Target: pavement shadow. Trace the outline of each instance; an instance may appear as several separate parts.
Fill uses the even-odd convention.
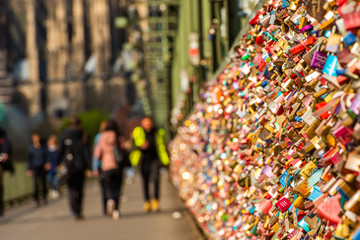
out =
[[[36,216],[32,217],[22,218],[24,215],[32,213],[40,208],[29,208],[17,213],[7,217],[0,219],[0,226],[2,225],[14,223],[18,225],[24,224],[43,223],[51,221],[52,222],[57,222],[70,221],[70,215],[64,215],[42,216]],[[175,212],[179,212],[183,214],[189,211],[184,207],[175,207],[177,208],[162,209],[157,212],[153,212],[145,213],[141,211],[121,213],[121,219],[146,218],[151,218],[155,216],[164,215],[170,215]],[[98,215],[91,215],[85,216],[85,219],[81,221],[96,221],[106,218],[100,214]]]
[[[130,212],[121,213],[121,217],[122,219],[129,218],[135,218],[142,217],[140,218],[147,217],[152,217],[158,215],[166,215],[171,214],[175,212],[178,212],[183,213],[188,212],[187,208],[185,207],[175,207],[177,208],[164,209],[160,209],[160,211],[156,212],[150,212],[146,213],[142,211]]]
[[[63,199],[63,197],[58,200],[51,200],[45,205],[38,207],[31,206],[31,204],[27,202],[27,205],[21,206],[18,207],[21,208],[14,211],[16,212],[12,212],[8,215],[3,216],[5,217],[0,218],[0,225],[12,223],[10,222],[19,222],[26,221],[29,219],[34,219],[32,218],[21,219],[22,217],[26,215],[31,214],[42,209],[59,204],[60,204]],[[45,220],[43,221],[48,221],[50,217],[36,217],[35,220],[44,218]]]
[[[68,215],[54,215],[52,216],[39,216],[24,218],[23,219],[14,217],[3,219],[0,220],[0,227],[1,225],[10,224],[14,224],[18,225],[27,224],[41,223],[56,222],[67,222],[72,221],[72,218]],[[87,216],[86,215],[84,219],[78,221],[78,222],[93,221],[97,221],[100,219],[104,219],[104,216],[99,214],[100,215],[95,215]]]
[[[9,218],[2,220],[0,220],[0,226],[3,224],[9,224],[14,222],[16,224],[32,224],[36,222],[38,223],[47,222],[51,221],[56,222],[68,220],[71,218],[68,216],[51,216],[49,217],[33,217],[24,219],[14,218],[16,217]]]

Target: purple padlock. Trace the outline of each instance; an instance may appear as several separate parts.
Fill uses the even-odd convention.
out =
[[[313,68],[316,68],[322,70],[324,66],[327,59],[327,55],[326,54],[322,52],[316,51],[314,54],[312,59],[311,62],[310,66]]]
[[[357,94],[352,101],[352,103],[350,107],[350,111],[351,110],[357,115],[359,115],[360,113],[360,94]]]
[[[273,168],[268,165],[266,165],[263,170],[262,172],[268,177],[271,178],[273,174],[272,169]]]

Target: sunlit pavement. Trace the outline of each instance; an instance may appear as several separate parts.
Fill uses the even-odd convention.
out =
[[[84,210],[85,219],[75,223],[70,217],[66,196],[56,201],[50,201],[48,205],[43,206],[36,208],[30,203],[20,207],[7,211],[5,217],[0,219],[0,239],[3,240],[61,240],[70,240],[74,239],[95,240],[101,239],[112,240],[128,240],[132,239],[157,240],[188,240],[193,239],[197,240],[202,239],[201,235],[195,225],[185,207],[176,194],[175,190],[168,180],[167,175],[163,173],[161,187],[161,211],[157,213],[142,213],[143,204],[140,181],[140,179],[137,175],[133,184],[129,185],[124,184],[124,196],[122,197],[121,212],[121,218],[116,221],[102,215],[99,183],[96,181],[87,182],[85,195]]]

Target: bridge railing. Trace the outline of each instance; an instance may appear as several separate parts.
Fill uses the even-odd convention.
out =
[[[7,206],[16,204],[30,198],[32,194],[33,190],[33,180],[25,175],[26,167],[26,162],[17,162],[14,164],[15,170],[15,174],[13,175],[6,171],[4,174],[4,182],[3,180],[4,188],[4,201]]]

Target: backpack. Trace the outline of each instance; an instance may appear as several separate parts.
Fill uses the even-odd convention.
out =
[[[64,162],[67,172],[67,174],[71,174],[83,171],[84,170],[84,166],[83,161],[84,161],[84,157],[83,153],[84,149],[80,140],[77,141],[70,138],[68,138],[64,140],[65,149]]]
[[[121,147],[119,147],[120,144],[117,138],[116,142],[116,146],[115,146],[113,151],[114,155],[115,162],[117,163],[120,169],[126,168],[131,166],[129,158],[129,154],[126,150]]]
[[[114,147],[114,155],[115,161],[118,165],[120,169],[125,169],[123,168],[131,167],[131,164],[129,158],[129,153],[124,149],[116,147],[115,149]]]

